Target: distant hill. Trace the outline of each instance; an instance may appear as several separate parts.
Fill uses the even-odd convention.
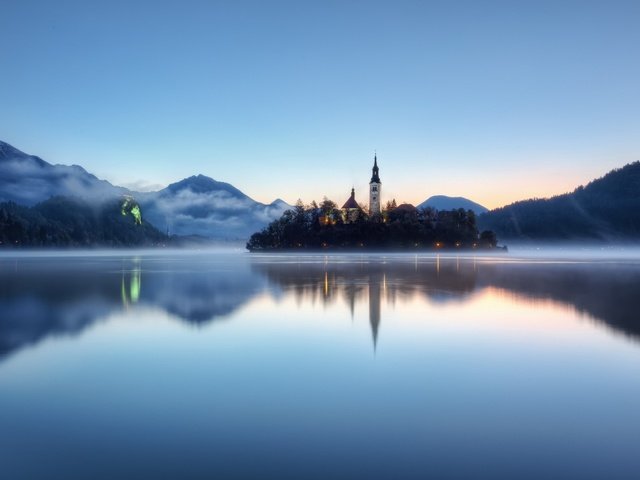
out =
[[[472,210],[477,216],[488,211],[489,210],[485,207],[464,197],[451,197],[443,195],[436,195],[430,197],[416,207],[420,209],[430,207],[439,210],[452,210],[461,208],[465,210]]]
[[[163,232],[169,231],[172,235],[195,235],[220,240],[246,239],[255,231],[277,218],[291,206],[279,199],[270,204],[258,203],[230,184],[217,181],[203,175],[193,176],[172,184],[158,192],[135,192],[99,179],[79,166],[53,165],[36,156],[29,155],[0,140],[0,202],[12,202],[24,206],[33,206],[56,196],[72,197],[93,204],[100,204],[110,199],[118,199],[124,194],[134,196],[143,208],[146,220]]]
[[[532,240],[628,240],[640,238],[640,163],[638,161],[610,172],[604,176],[576,189],[572,192],[547,199],[534,199],[522,201],[494,210],[479,216],[478,223],[481,229],[493,230],[501,240],[509,239]]]

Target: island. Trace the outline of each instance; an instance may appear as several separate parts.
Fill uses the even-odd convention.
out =
[[[496,235],[491,231],[478,232],[475,213],[471,210],[460,209],[448,211],[438,211],[432,208],[419,209],[409,204],[394,205],[391,201],[379,214],[370,215],[361,208],[337,208],[335,202],[325,198],[319,206],[316,202],[306,206],[299,201],[293,209],[285,211],[281,218],[270,223],[267,227],[251,236],[245,247],[251,252],[263,251],[309,249],[314,250],[333,249],[348,250],[359,249],[382,250],[430,250],[451,249],[464,250],[479,249],[488,250],[497,249],[506,250],[505,246],[498,248]]]
[[[282,216],[251,236],[245,247],[251,252],[260,251],[306,249],[318,250],[323,249],[425,250],[440,249],[507,249],[498,246],[495,233],[488,230],[479,233],[476,223],[476,214],[471,210],[459,209],[439,211],[430,207],[419,208],[407,203],[397,205],[395,198],[381,207],[382,187],[376,153],[374,159],[369,187],[369,208],[357,203],[355,196],[355,188],[351,189],[351,195],[339,210],[336,203],[326,198],[318,205],[315,201],[306,206],[299,200],[293,209],[285,211]]]

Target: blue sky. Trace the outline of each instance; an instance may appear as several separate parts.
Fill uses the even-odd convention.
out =
[[[191,2],[39,2],[3,0],[0,36],[0,139],[54,163],[79,163],[95,174],[119,184],[140,182],[163,185],[199,173],[233,184],[257,200],[268,202],[279,196],[288,201],[321,199],[324,194],[342,203],[354,185],[358,200],[364,201],[374,149],[378,152],[384,198],[417,203],[434,194],[465,195],[492,208],[522,198],[559,194],[640,157],[640,2],[590,1],[430,2]]]

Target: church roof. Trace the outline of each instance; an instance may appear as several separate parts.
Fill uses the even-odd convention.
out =
[[[355,209],[359,208],[359,206],[355,199],[355,191],[353,187],[352,189],[350,198],[345,202],[345,204],[341,207],[344,209],[351,209],[355,208]]]

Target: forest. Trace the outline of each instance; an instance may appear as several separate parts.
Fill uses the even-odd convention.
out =
[[[41,247],[112,247],[157,246],[165,244],[169,238],[154,227],[142,219],[139,205],[130,197],[121,199],[115,198],[99,204],[92,204],[77,198],[57,196],[31,207],[21,206],[11,202],[0,203],[0,248]]]
[[[532,199],[518,202],[483,214],[478,217],[478,222],[481,228],[493,230],[503,239],[536,240],[552,241],[561,240],[611,241],[620,240],[637,240],[640,236],[640,162],[637,161],[610,172],[604,176],[576,189],[572,192],[547,199]]]
[[[311,249],[374,249],[409,250],[496,248],[497,240],[494,232],[484,231],[479,235],[474,212],[470,210],[437,211],[430,208],[418,210],[411,206],[402,205],[396,208],[389,203],[382,214],[371,218],[360,208],[346,223],[343,213],[332,200],[326,199],[319,205],[314,202],[306,207],[299,201],[294,208],[285,212],[280,219],[274,221],[261,231],[253,234],[245,247],[250,251]]]

